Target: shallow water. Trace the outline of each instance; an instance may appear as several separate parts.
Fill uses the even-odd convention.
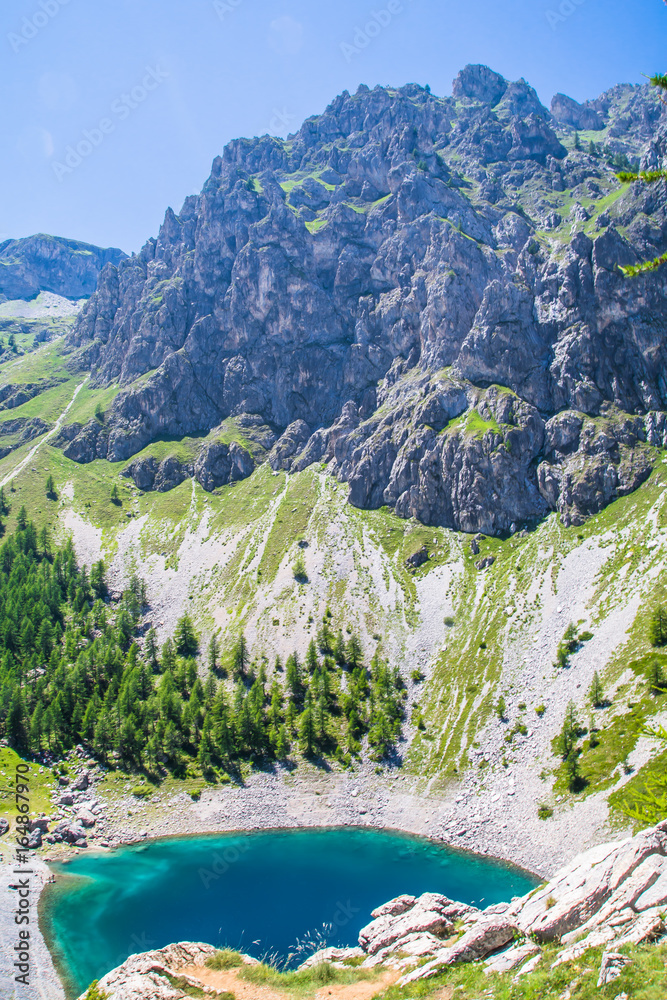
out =
[[[45,891],[40,923],[70,997],[76,995],[131,954],[189,939],[241,949],[259,958],[270,953],[297,965],[313,948],[299,949],[299,943],[326,935],[325,944],[356,945],[359,930],[370,920],[371,909],[400,894],[434,891],[483,907],[525,893],[537,883],[526,872],[487,858],[456,851],[423,838],[375,830],[339,828],[173,838],[126,847],[109,853],[84,853],[68,864],[51,866],[60,877]]]

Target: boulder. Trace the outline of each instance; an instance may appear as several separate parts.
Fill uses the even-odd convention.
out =
[[[597,987],[599,989],[605,986],[619,977],[626,966],[631,963],[630,958],[617,952],[608,951],[603,954],[601,962]]]
[[[433,893],[424,893],[409,906],[410,897],[400,897],[389,905],[395,912],[381,908],[382,914],[361,930],[359,936],[359,944],[367,954],[372,956],[381,951],[387,953],[392,945],[396,951],[400,949],[402,940],[412,935],[428,933],[441,940],[453,931],[455,921],[464,916],[479,912],[465,904],[455,903],[447,897]]]
[[[540,955],[541,951],[540,947],[532,941],[527,941],[520,944],[514,944],[487,959],[485,963],[485,970],[486,974],[490,974],[494,973],[501,974],[515,969],[531,957]]]
[[[88,828],[95,827],[96,817],[89,809],[83,808],[77,812],[76,818],[76,822],[81,824],[83,827]]]
[[[84,771],[78,776],[72,784],[71,787],[73,791],[80,791],[88,789],[90,782],[90,778],[89,773]]]
[[[417,568],[429,561],[429,554],[427,546],[423,546],[411,555],[405,560],[407,566]]]
[[[52,835],[57,842],[62,841],[71,844],[78,844],[81,840],[85,845],[86,835],[84,827],[76,822],[66,820],[62,820],[53,828]]]
[[[59,804],[63,806],[72,806],[74,802],[74,796],[69,793],[65,793],[64,795],[60,796],[59,800]]]
[[[41,816],[31,819],[29,825],[29,831],[31,832],[38,829],[43,833],[48,833],[48,819],[43,813]]]
[[[5,817],[0,817],[0,837],[7,833],[10,827],[9,821]]]
[[[36,828],[29,834],[28,841],[28,845],[27,845],[29,849],[36,849],[42,847],[42,832],[40,828]]]
[[[468,962],[480,960],[511,942],[520,931],[516,923],[502,916],[482,918],[457,940],[446,952],[445,964],[453,964],[457,962]]]

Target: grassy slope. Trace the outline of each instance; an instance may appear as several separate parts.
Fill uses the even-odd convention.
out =
[[[408,766],[423,776],[445,783],[464,769],[485,725],[492,724],[497,699],[521,688],[521,670],[532,635],[539,635],[546,600],[557,591],[559,570],[571,556],[593,542],[603,563],[587,595],[587,628],[602,635],[619,610],[636,601],[639,610],[602,670],[604,686],[615,694],[611,706],[598,714],[605,738],[593,750],[583,741],[582,770],[589,783],[582,795],[602,789],[612,792],[629,779],[622,765],[638,744],[638,722],[661,709],[664,699],[647,696],[642,670],[630,666],[647,653],[646,609],[658,587],[665,545],[667,467],[661,461],[646,484],[579,528],[564,528],[554,515],[527,536],[482,541],[480,556],[472,556],[467,536],[398,519],[387,510],[359,511],[345,503],[345,489],[317,465],[292,478],[263,466],[249,479],[208,496],[189,480],[168,493],[143,495],[120,474],[123,465],[97,461],[83,467],[67,460],[60,451],[46,444],[10,486],[9,528],[24,502],[39,525],[48,524],[61,534],[70,529],[88,558],[91,551],[90,536],[118,573],[133,563],[149,578],[156,601],[156,624],[164,623],[164,634],[185,605],[195,613],[205,634],[218,631],[224,642],[244,628],[256,655],[287,654],[295,644],[303,654],[328,605],[333,610],[333,628],[359,628],[368,652],[380,641],[391,661],[400,664],[409,683],[413,718],[423,713],[426,728],[413,731]],[[199,442],[156,442],[146,452],[188,456]],[[299,585],[290,570],[302,541],[309,583]],[[413,573],[405,564],[406,557],[425,544],[433,558]],[[511,721],[534,720],[537,695]],[[60,499],[47,500],[43,483],[52,472]],[[0,461],[0,478],[20,459],[26,448]],[[565,793],[557,756],[552,757],[556,792]],[[589,718],[585,688],[576,694],[584,724]],[[496,557],[492,568],[480,573],[474,564],[487,554]],[[555,642],[544,665],[545,677],[554,678]],[[427,676],[423,685],[408,679],[415,667]],[[118,485],[121,503],[110,502],[112,484]],[[555,736],[561,721],[555,716],[547,722]],[[508,743],[505,763],[512,761],[512,742]]]

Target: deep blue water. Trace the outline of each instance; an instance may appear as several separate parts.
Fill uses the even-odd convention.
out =
[[[327,944],[354,945],[373,908],[402,893],[441,892],[455,899],[484,906],[522,894],[537,884],[524,872],[484,857],[456,851],[423,838],[371,830],[345,828],[265,832],[166,839],[123,848],[109,853],[85,853],[66,864],[51,866],[60,877],[47,890],[41,910],[41,925],[69,994],[75,996],[129,955],[183,940],[203,941],[218,946],[238,947],[257,957],[276,952],[283,959],[293,953],[298,941],[327,927]]]

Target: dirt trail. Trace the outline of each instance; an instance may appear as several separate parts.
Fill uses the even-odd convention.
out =
[[[3,487],[13,480],[32,460],[41,447],[57,434],[63,424],[68,413],[75,401],[78,394],[89,379],[86,379],[78,385],[69,403],[56,422],[53,428],[32,448],[21,462],[9,473],[0,481],[0,486]]]
[[[286,1000],[290,995],[289,991],[280,991],[270,986],[253,984],[239,977],[239,969],[234,969],[217,971],[197,966],[187,966],[180,970],[180,974],[192,977],[220,992],[231,992],[239,1000]],[[387,970],[376,979],[364,980],[349,984],[329,984],[319,989],[314,995],[314,1000],[326,1000],[330,997],[334,1000],[370,1000],[394,983],[400,977],[400,972]]]

